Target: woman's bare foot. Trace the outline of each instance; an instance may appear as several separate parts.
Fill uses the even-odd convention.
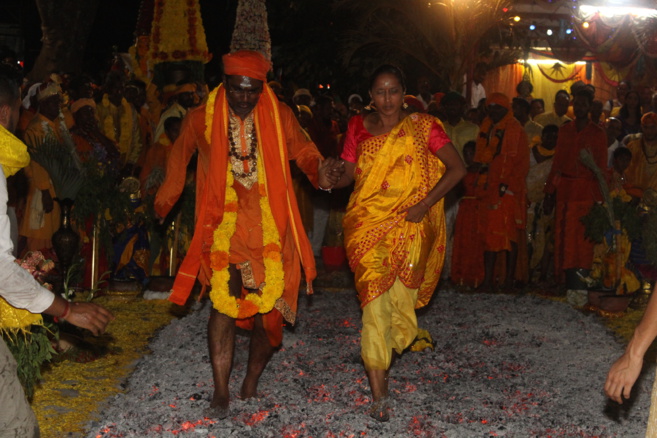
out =
[[[376,420],[380,422],[388,422],[390,417],[389,412],[390,408],[389,403],[389,398],[385,397],[377,401],[374,401],[370,407],[369,411],[369,415]]]

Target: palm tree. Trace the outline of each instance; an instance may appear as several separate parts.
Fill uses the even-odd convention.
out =
[[[345,9],[358,18],[358,25],[346,32],[343,44],[343,61],[347,64],[362,56],[381,58],[387,61],[405,65],[410,61],[418,64],[439,79],[445,88],[460,89],[466,73],[471,73],[481,54],[489,51],[492,43],[500,43],[503,39],[499,31],[504,28],[504,18],[510,4],[509,0],[400,0],[379,0],[367,1],[337,0],[336,8]],[[498,64],[514,57],[506,55],[495,59]]]

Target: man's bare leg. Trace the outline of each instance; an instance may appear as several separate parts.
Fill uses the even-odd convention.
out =
[[[229,381],[233,360],[236,328],[234,319],[220,313],[216,309],[212,308],[208,326],[208,343],[213,374],[214,390],[212,401],[210,406],[213,414],[222,419],[227,417],[229,413]],[[229,265],[230,276],[229,287],[230,295],[241,294],[241,278],[239,272],[234,265]]]
[[[220,313],[213,307],[208,325],[208,339],[209,349],[213,373],[214,387],[214,393],[211,406],[218,417],[224,419],[228,414],[229,398],[229,380],[232,367],[235,339],[235,323],[234,319]]]
[[[271,346],[266,332],[264,328],[261,314],[257,314],[255,317],[254,327],[251,335],[247,373],[243,382],[240,395],[244,399],[257,396],[257,388],[259,379],[272,356],[276,348]]]

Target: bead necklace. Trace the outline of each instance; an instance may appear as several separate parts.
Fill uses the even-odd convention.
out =
[[[234,176],[238,179],[244,179],[252,176],[256,169],[257,163],[257,141],[256,130],[252,128],[250,136],[251,140],[246,156],[243,154],[236,144],[234,137],[233,123],[230,123],[228,137],[230,145],[229,156],[241,162],[242,162],[242,170],[244,170],[244,162],[248,165],[249,172],[240,171],[235,171],[234,166],[231,170]]]

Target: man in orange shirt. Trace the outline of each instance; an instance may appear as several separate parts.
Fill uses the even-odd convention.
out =
[[[598,168],[604,170],[607,166],[607,141],[605,132],[599,125],[589,121],[589,111],[594,96],[584,88],[575,94],[573,105],[575,121],[566,123],[560,128],[552,167],[545,186],[544,212],[549,215],[556,206],[555,217],[555,239],[554,258],[556,279],[560,282],[565,279],[564,270],[579,268],[591,269],[593,254],[593,243],[585,238],[585,228],[580,219],[587,214],[595,202],[603,201],[599,183],[594,173],[582,163],[580,156],[581,150],[589,150]]]
[[[526,211],[526,178],[529,167],[529,151],[527,135],[522,126],[512,115],[510,99],[501,93],[493,93],[487,100],[488,115],[482,124],[476,147],[474,161],[479,164],[479,176],[477,180],[477,187],[480,198],[480,214],[484,245],[484,280],[481,287],[489,290],[493,285],[493,277],[497,254],[501,252],[506,252],[506,262],[505,287],[512,287],[514,278],[518,252],[518,241],[521,231],[524,232]]]
[[[198,149],[196,228],[188,253],[180,268],[169,301],[184,305],[199,273],[201,281],[212,286],[210,295],[213,305],[208,327],[209,347],[215,388],[210,415],[222,418],[229,416],[229,397],[228,384],[232,366],[236,325],[252,330],[247,371],[241,390],[241,398],[255,397],[258,381],[276,347],[281,344],[283,320],[294,324],[302,264],[309,292],[316,273],[312,251],[301,222],[290,173],[289,160],[294,160],[315,187],[329,189],[339,179],[340,169],[334,159],[324,160],[313,143],[307,139],[289,107],[281,103],[266,82],[266,76],[272,65],[259,52],[239,51],[223,56],[225,78],[222,85],[209,94],[207,104],[190,111],[184,121],[180,136],[173,146],[167,166],[166,178],[156,196],[155,210],[162,217],[166,216],[180,195],[185,181],[185,168],[194,150]]]

